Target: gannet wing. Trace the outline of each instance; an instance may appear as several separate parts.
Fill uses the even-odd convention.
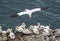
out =
[[[16,14],[20,16],[21,16],[25,14],[27,14],[27,12],[23,11],[25,12],[20,12]]]
[[[36,8],[29,11],[33,12],[31,13],[36,12],[41,10],[41,8]]]

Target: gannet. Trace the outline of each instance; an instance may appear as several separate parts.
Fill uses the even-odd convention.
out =
[[[2,33],[2,26],[0,26],[0,33]]]
[[[43,30],[44,31],[43,34],[48,35],[50,35],[49,28],[49,26],[45,26]]]
[[[38,26],[34,26],[30,25],[31,26],[30,29],[34,32],[32,33],[39,34],[39,32],[38,28],[39,30]]]
[[[26,24],[25,23],[21,23],[23,24],[19,26],[16,26],[15,30],[16,28],[16,31],[20,32],[24,32],[23,31],[26,26]]]
[[[11,31],[9,35],[10,39],[15,39],[15,34],[12,32]]]
[[[30,29],[26,28],[24,28],[23,33],[26,34],[31,34],[32,32]]]
[[[17,15],[12,16],[10,17],[14,17],[15,16],[15,17],[20,16],[27,14],[28,14],[31,19],[32,15],[31,17],[32,13],[43,10],[47,9],[49,8],[35,8],[30,10],[29,9],[25,9],[25,11],[17,13]]]
[[[40,29],[43,29],[45,26],[44,25],[40,25]]]
[[[9,33],[13,30],[9,28],[8,28],[7,31],[7,33]]]

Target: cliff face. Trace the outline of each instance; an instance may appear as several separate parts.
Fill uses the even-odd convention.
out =
[[[0,32],[0,41],[58,41],[56,40],[60,41],[60,29],[54,29],[56,30],[51,30],[50,34],[51,32],[51,35],[47,36],[43,36],[43,34],[41,33],[37,35],[35,34],[27,34],[16,32],[14,32],[15,36],[15,39],[10,39],[9,34],[4,33],[6,34],[1,34]]]

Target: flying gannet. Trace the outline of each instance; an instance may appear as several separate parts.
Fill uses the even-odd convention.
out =
[[[14,17],[21,16],[27,14],[28,14],[31,19],[32,15],[31,17],[32,13],[43,10],[48,9],[49,8],[36,8],[29,10],[30,9],[25,9],[25,11],[17,13],[18,14],[10,17]]]

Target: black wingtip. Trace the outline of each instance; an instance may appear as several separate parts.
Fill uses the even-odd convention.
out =
[[[13,15],[10,17],[17,17],[19,15]]]
[[[50,7],[45,7],[40,9],[45,10],[49,8]]]

